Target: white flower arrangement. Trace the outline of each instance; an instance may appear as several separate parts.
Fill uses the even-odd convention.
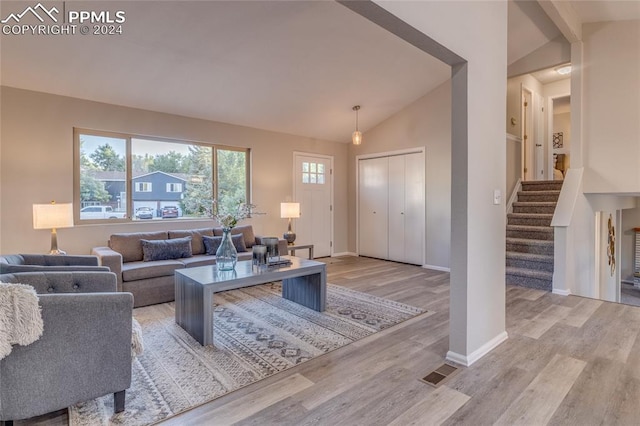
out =
[[[229,211],[223,206],[221,206],[215,199],[213,202],[213,210],[212,216],[223,228],[230,229],[236,226],[239,221],[250,217],[252,213],[258,214],[252,211],[258,206],[252,204],[239,202],[235,210]]]

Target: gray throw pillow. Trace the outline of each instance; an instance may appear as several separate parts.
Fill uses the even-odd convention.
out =
[[[222,241],[223,237],[219,236],[211,237],[203,236],[203,241],[205,248],[205,253],[208,255],[215,255]],[[234,246],[237,252],[248,252],[245,243],[244,238],[242,234],[238,234],[236,235],[232,235],[231,239]]]
[[[238,234],[236,235],[232,235],[232,243],[233,243],[235,247],[237,252],[247,252],[247,250],[243,234]]]
[[[218,236],[212,237],[203,235],[202,237],[206,255],[215,255],[222,241],[222,237]]]
[[[143,252],[143,261],[147,262],[148,261],[165,260],[192,257],[191,237],[184,237],[165,240],[141,240]]]

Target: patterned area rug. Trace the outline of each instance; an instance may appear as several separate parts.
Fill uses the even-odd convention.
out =
[[[214,346],[203,347],[174,322],[174,303],[170,303],[134,309],[134,316],[142,325],[145,347],[144,354],[134,360],[132,384],[126,395],[126,410],[114,416],[112,394],[69,408],[70,424],[75,426],[120,424],[133,425],[146,425],[166,418],[296,365],[365,337],[422,313],[421,309],[369,295],[342,287],[328,284],[326,312],[320,313],[281,298],[281,283],[275,283],[219,293],[214,296]]]

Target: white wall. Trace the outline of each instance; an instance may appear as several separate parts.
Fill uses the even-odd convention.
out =
[[[522,139],[509,134],[506,136],[506,155],[507,160],[506,167],[506,188],[507,190],[505,195],[508,199],[513,192],[519,179],[521,179],[522,173]]]
[[[334,156],[334,252],[347,252],[347,145],[221,123],[10,88],[2,86],[1,90],[0,203],[0,253],[48,253],[50,241],[49,230],[32,230],[32,204],[52,201],[71,202],[73,198],[73,128],[77,127],[214,143],[252,148],[252,188],[253,200],[266,215],[254,217],[251,222],[258,234],[282,235],[287,225],[286,219],[280,219],[279,203],[292,197],[293,150]],[[59,247],[73,254],[88,254],[93,246],[104,245],[112,233],[172,229],[187,229],[214,225],[213,221],[151,221],[122,224],[85,225],[58,230]]]
[[[349,229],[356,229],[355,156],[359,155],[392,151],[416,147],[426,147],[425,158],[425,185],[426,215],[425,232],[426,264],[445,269],[450,267],[451,210],[451,82],[446,82],[404,109],[372,129],[364,133],[362,146],[352,146],[349,152],[349,164],[353,171],[349,176],[350,188],[355,189],[349,192]],[[355,234],[352,239],[355,248]]]
[[[542,86],[542,92],[543,96],[547,99],[557,97],[567,96],[570,95],[571,83],[570,77],[565,79],[559,80],[546,84]],[[549,111],[545,107],[545,111]]]
[[[636,208],[623,210],[622,211],[622,219],[620,236],[621,240],[621,260],[620,264],[621,274],[621,279],[628,282],[633,282],[635,241],[633,228],[640,228],[640,197],[636,198]]]
[[[569,149],[571,142],[571,126],[570,128],[571,117],[570,112],[564,112],[566,113],[554,114],[553,125],[553,133],[563,132],[563,149]]]
[[[452,223],[450,356],[464,363],[471,363],[506,338],[505,325],[505,224],[504,203],[496,206],[492,203],[494,189],[505,193],[506,171],[505,118],[506,79],[507,3],[487,1],[467,2],[435,2],[378,2],[380,6],[463,58],[467,61],[466,70],[463,66],[454,73],[452,86],[453,100],[452,126],[454,130],[452,152],[453,163],[461,165],[452,171]],[[456,102],[465,97],[467,102]]]
[[[583,115],[583,137],[585,172],[585,191],[596,193],[640,193],[640,88],[640,20],[630,20],[589,24],[583,25],[584,59]]]

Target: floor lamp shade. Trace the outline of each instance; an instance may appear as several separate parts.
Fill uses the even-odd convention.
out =
[[[66,254],[57,248],[57,228],[73,227],[73,208],[71,203],[66,203],[58,204],[53,203],[49,204],[33,204],[33,229],[52,229],[51,240],[51,247],[50,254]]]
[[[281,203],[281,218],[288,218],[288,230],[283,236],[286,241],[291,245],[295,242],[296,234],[292,230],[291,224],[291,219],[300,217],[300,203]]]

